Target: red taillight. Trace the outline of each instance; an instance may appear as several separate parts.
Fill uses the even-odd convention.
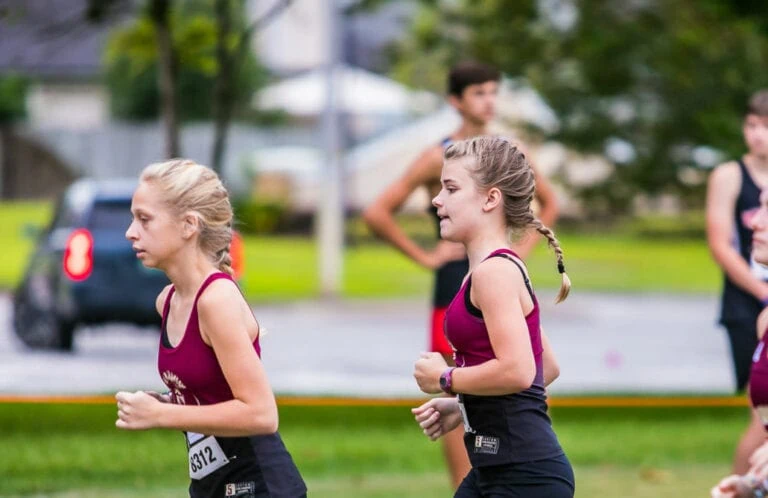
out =
[[[239,279],[243,275],[245,263],[244,245],[241,237],[238,232],[234,232],[233,235],[230,247],[230,254],[232,261],[232,267],[235,279]]]
[[[77,229],[71,233],[67,241],[64,253],[63,262],[63,268],[66,275],[71,279],[75,281],[81,281],[86,279],[90,276],[93,266],[93,239],[89,231],[85,229]]]

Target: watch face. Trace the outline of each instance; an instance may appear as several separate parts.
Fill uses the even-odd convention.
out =
[[[439,380],[439,385],[440,383],[441,388],[445,388],[447,383],[447,381],[445,377],[443,376],[441,376]]]

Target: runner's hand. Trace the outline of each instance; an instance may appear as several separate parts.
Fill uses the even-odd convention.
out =
[[[736,475],[731,475],[721,480],[711,491],[711,498],[747,498],[752,496],[752,489],[747,485],[742,476]]]
[[[432,399],[418,407],[411,410],[424,433],[430,440],[434,441],[459,426],[462,421],[461,413],[458,404],[458,400],[454,397],[448,398],[436,398]]]
[[[115,424],[118,428],[130,430],[143,430],[157,427],[157,411],[162,406],[161,402],[146,392],[138,391],[133,393],[125,392],[118,392],[116,396],[118,412],[118,419]]]
[[[441,240],[438,243],[433,250],[427,253],[427,258],[423,265],[430,269],[436,269],[451,261],[461,260],[466,258],[466,252],[463,244]]]
[[[428,353],[421,353],[420,357],[416,362],[414,366],[414,376],[420,389],[427,394],[434,394],[442,392],[439,382],[441,374],[449,367],[441,353],[430,352]]]
[[[755,450],[752,454],[749,459],[750,468],[748,474],[753,475],[759,480],[761,481],[768,478],[768,441]]]
[[[171,402],[170,395],[169,393],[159,393],[155,391],[143,391],[159,401],[163,403],[169,403]]]

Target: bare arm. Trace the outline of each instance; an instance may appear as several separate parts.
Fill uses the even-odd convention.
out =
[[[446,254],[445,245],[449,243],[451,247],[461,248],[460,244],[455,244],[441,241],[442,248],[438,251],[428,251],[422,248],[410,238],[396,222],[394,215],[413,192],[420,187],[439,182],[442,160],[442,149],[438,147],[432,147],[423,153],[408,169],[405,174],[385,189],[383,193],[364,211],[363,218],[370,229],[378,236],[388,242],[408,257],[417,263],[427,268],[434,269],[447,260],[460,258],[462,254],[458,249],[453,250],[452,255]]]
[[[173,285],[169,284],[164,287],[164,288],[159,294],[156,299],[156,309],[158,313],[162,318],[163,315],[165,302],[172,286]]]
[[[541,332],[541,336],[543,352],[542,351],[543,373],[545,388],[553,382],[559,377],[560,373],[559,365],[558,365],[556,357],[547,336],[542,327]]]
[[[198,301],[198,313],[201,331],[209,339],[223,373],[233,394],[234,399],[212,405],[198,406],[161,403],[146,393],[117,393],[118,403],[124,413],[117,422],[118,427],[129,429],[167,428],[219,436],[239,436],[274,433],[277,429],[278,419],[276,403],[261,362],[252,345],[252,340],[247,331],[247,325],[242,322],[242,297],[234,284],[227,280],[217,280],[209,286]]]
[[[731,244],[731,240],[735,231],[735,226],[733,217],[741,180],[740,172],[736,163],[727,163],[717,167],[710,177],[708,185],[706,205],[706,217],[707,237],[709,248],[714,259],[727,275],[731,281],[748,293],[761,300],[768,298],[768,284],[758,279],[752,274],[748,264]]]
[[[471,295],[478,308],[482,311],[493,351],[496,358],[475,366],[459,368],[453,372],[452,387],[454,392],[480,395],[499,395],[516,393],[529,388],[534,381],[536,370],[524,309],[531,310],[533,304],[524,282],[522,275],[518,269],[501,258],[493,258],[478,266],[473,273],[472,280]]]
[[[757,329],[757,334],[758,340],[762,340],[763,336],[768,328],[768,308],[764,308],[761,312],[758,317],[756,325]]]

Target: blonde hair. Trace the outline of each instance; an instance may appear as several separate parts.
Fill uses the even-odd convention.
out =
[[[198,243],[200,248],[220,271],[233,275],[230,247],[232,239],[232,229],[233,213],[228,193],[217,174],[209,168],[187,159],[173,159],[165,162],[151,164],[144,169],[140,176],[140,181],[149,183],[159,188],[162,193],[164,202],[179,216],[190,213],[198,218],[200,229]]]
[[[535,191],[535,180],[533,171],[523,153],[506,138],[487,136],[479,136],[474,138],[453,143],[444,152],[445,161],[466,158],[470,158],[474,163],[467,166],[471,176],[479,188],[485,190],[495,187],[502,192],[505,224],[512,233],[519,233],[530,227],[534,228],[545,237],[556,255],[558,271],[561,275],[561,287],[555,302],[562,302],[569,294],[571,283],[565,269],[562,249],[553,231],[547,227],[534,215],[531,206]]]

